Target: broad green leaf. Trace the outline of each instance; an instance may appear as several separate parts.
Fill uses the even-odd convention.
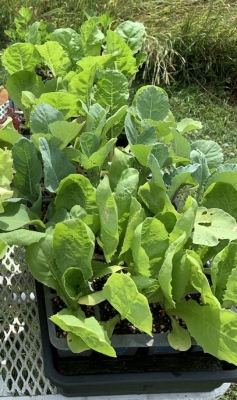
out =
[[[210,169],[219,167],[219,165],[223,163],[223,153],[221,148],[218,143],[215,142],[211,140],[200,140],[193,142],[191,145],[191,149],[194,150],[198,150],[202,152],[202,154],[204,154],[206,158],[207,164],[209,168]]]
[[[115,200],[111,191],[109,184],[109,180],[107,176],[105,176],[98,186],[96,192],[96,202],[98,207],[101,227],[100,230],[100,235],[98,239],[99,243],[103,250],[106,261],[110,261],[116,250],[118,245],[119,240],[118,225],[118,212]]]
[[[86,104],[89,106],[91,102],[91,93],[92,91],[95,78],[96,68],[96,64],[94,64],[94,65],[89,68],[88,68],[74,76],[71,80],[68,85],[68,91],[69,93],[74,95],[79,98]]]
[[[70,211],[70,218],[74,219],[78,218],[83,220],[86,217],[87,213],[80,205],[75,205],[75,207],[74,205]],[[62,208],[61,210],[63,210]]]
[[[176,156],[184,157],[189,159],[190,157],[191,147],[189,143],[186,138],[185,138],[179,133],[174,129],[173,128],[171,129],[174,142],[174,152]],[[196,162],[198,162],[197,160]]]
[[[137,92],[135,100],[136,109],[140,119],[150,119],[156,121],[160,121],[164,120],[167,116],[169,111],[169,103],[168,98],[164,91],[159,88],[155,86],[151,85],[152,86],[146,86],[141,89]]]
[[[100,145],[100,137],[95,134],[96,133],[85,132],[80,135],[80,145],[83,152],[88,158],[99,149]]]
[[[225,308],[229,308],[232,306],[236,306],[237,292],[236,284],[237,274],[237,267],[236,267],[232,269],[231,273],[228,278],[227,285],[226,283],[226,288],[223,299],[223,307]]]
[[[116,136],[115,135],[115,133],[117,137],[119,133],[120,134],[123,128],[119,129],[115,128],[119,123],[119,127],[120,125],[123,120],[127,110],[127,105],[124,105],[115,112],[112,116],[107,119],[104,125],[103,130],[101,136],[104,137],[110,129],[112,137]]]
[[[74,30],[70,28],[60,28],[54,30],[51,36],[51,40],[56,41],[62,46],[70,60],[73,66],[84,54],[84,52],[82,48],[81,40],[81,36]]]
[[[228,239],[231,241],[237,239],[237,224],[235,219],[224,211],[220,209],[214,208],[208,209],[204,207],[199,207],[196,217],[193,236],[193,243],[202,245],[215,246],[223,239]]]
[[[6,255],[8,248],[8,246],[6,242],[1,239],[0,240],[0,260]]]
[[[148,162],[147,164],[150,169],[152,173],[152,180],[158,188],[159,187],[165,191],[166,189],[166,187],[164,183],[163,178],[160,167],[157,160],[153,154],[150,154],[148,157]]]
[[[49,129],[53,136],[54,136],[60,139],[62,143],[60,146],[61,149],[65,148],[79,133],[82,128],[83,124],[74,123],[74,122],[63,121],[59,120],[61,121],[56,121],[49,124]]]
[[[0,235],[0,239],[6,242],[10,246],[14,245],[21,246],[27,245],[27,246],[33,243],[40,241],[40,239],[46,236],[46,234],[41,232],[26,230],[28,229],[19,229],[11,232],[1,233]]]
[[[37,155],[36,149],[33,143],[26,138],[22,137],[19,141],[15,143],[12,149],[12,155],[14,162],[14,166],[16,173],[14,179],[14,183],[16,188],[24,195],[30,200],[35,200],[35,196],[37,193],[37,186],[40,181],[42,176],[42,172],[41,163]]]
[[[141,67],[145,62],[147,59],[147,52],[144,52],[140,51],[140,52],[136,54],[136,63],[137,67]]]
[[[112,318],[107,321],[100,321],[100,324],[107,333],[109,338],[111,338],[112,337],[115,326],[120,319],[120,315],[118,314]]]
[[[190,301],[177,303],[174,313],[185,321],[186,324],[191,335],[203,349],[206,352],[216,357],[221,360],[224,360],[230,363],[237,364],[237,343],[236,339],[237,331],[237,314],[229,310],[219,309],[209,305],[201,306],[193,300],[188,300]]]
[[[75,75],[76,77],[76,72],[74,71],[69,71],[63,78],[62,83],[66,91],[68,90],[68,86],[71,80]],[[46,85],[48,82],[50,87],[50,82],[54,81],[53,80],[53,79],[49,81],[47,81],[45,85]],[[55,89],[53,90],[47,90],[48,92],[55,91]],[[54,77],[54,79],[57,85],[57,81]]]
[[[171,121],[166,121],[168,120],[162,121],[156,121],[149,119],[147,119],[147,122],[151,125],[155,127],[157,140],[161,140],[162,142],[166,144],[172,141],[172,134],[173,128],[175,128],[177,127],[175,122]]]
[[[44,43],[45,44],[35,46],[37,50],[42,58],[44,62],[49,68],[54,76],[65,76],[67,72],[67,70],[70,65],[70,61],[65,52],[63,48],[58,42],[54,41],[48,41]]]
[[[193,130],[198,130],[202,128],[202,125],[200,121],[197,121],[190,118],[186,118],[177,123],[177,130],[182,134],[189,132]]]
[[[29,23],[33,15],[33,13],[31,9],[27,7],[21,7],[19,11],[19,15],[16,19],[16,22],[20,23],[18,22],[22,21],[24,23]]]
[[[157,303],[157,302],[161,303],[164,299],[164,297],[160,288],[160,286],[157,280],[151,280],[153,283],[149,286],[147,288],[143,289],[143,293],[146,297],[147,298],[149,303]]]
[[[184,157],[176,156],[172,150],[169,151],[169,155],[168,157],[164,163],[163,167],[169,167],[173,165],[174,164],[180,163],[186,165],[187,165],[191,162],[190,161],[189,159]]]
[[[173,212],[172,210],[168,211],[164,210],[163,212],[158,212],[160,213],[156,214],[156,218],[161,221],[164,225],[168,233],[170,233],[172,232],[174,228],[176,223],[179,216],[179,215],[174,208]]]
[[[169,153],[169,150],[167,146],[166,146],[161,143],[156,143],[153,147],[151,152],[154,156],[158,162],[161,168],[163,166],[165,162],[168,157]]]
[[[50,133],[40,133],[36,134],[32,134],[30,137],[31,142],[33,142],[37,150],[39,151],[40,147],[40,140],[41,138],[45,138],[47,140],[48,144],[54,146],[58,148],[60,148],[61,145],[62,147],[62,141],[58,138],[57,138]]]
[[[78,100],[76,96],[72,94],[64,92],[55,92],[53,93],[45,93],[40,96],[36,103],[38,104],[43,102],[44,103],[48,104],[60,111],[64,115],[65,119],[68,119],[72,117],[78,116],[79,112],[79,107],[77,103]],[[55,121],[50,121],[53,122]]]
[[[151,152],[152,148],[152,146],[148,146],[143,144],[137,144],[130,146],[131,153],[132,152],[135,156],[137,160],[138,160],[141,165],[146,167],[148,162],[148,157]]]
[[[85,22],[83,23],[80,29],[81,34],[82,38],[83,48],[86,55],[91,56],[96,56],[100,55],[101,51],[101,47],[104,40],[104,35],[100,29],[99,30],[100,18],[96,16],[95,16],[90,18]]]
[[[52,241],[53,237],[48,235],[44,238],[40,239],[40,241],[36,243],[31,244],[27,246],[26,255],[26,262],[30,272],[33,276],[37,280],[45,285],[57,290],[58,288],[57,278],[59,278],[59,275],[57,275],[57,270],[55,267],[55,260],[54,258]]]
[[[121,266],[117,266],[115,265],[111,266],[98,261],[92,260],[93,278],[94,279],[100,278],[100,277],[114,273],[118,272],[116,271],[120,271],[125,267]]]
[[[127,219],[129,214],[130,206],[132,197],[136,197],[137,193],[138,186],[139,180],[139,174],[137,170],[133,168],[128,168],[122,172],[121,178],[116,187],[114,193],[114,198],[117,205],[118,215],[118,222],[119,236],[124,235],[127,223]]]
[[[167,189],[167,193],[171,199],[175,198],[179,189],[188,181],[188,184],[190,184],[192,180],[192,175],[200,166],[200,164],[190,164],[184,167],[182,166],[174,169],[171,175],[171,184],[168,190]]]
[[[169,304],[173,307],[175,306],[174,299],[173,301],[172,286],[172,272],[173,268],[177,268],[177,265],[174,265],[174,258],[177,253],[182,249],[186,241],[186,235],[184,232],[181,236],[172,243],[171,244],[166,251],[164,258],[164,261],[161,267],[159,272],[158,279],[159,282],[164,295],[168,301]],[[177,263],[180,261],[178,259]]]
[[[57,194],[55,201],[56,209],[58,210],[64,208],[70,211],[74,205],[80,205],[86,212],[96,218],[98,217],[98,211],[96,203],[96,197],[95,190],[88,179],[82,175],[78,174],[72,174],[67,177],[61,181],[58,188],[56,192]]]
[[[73,206],[70,212],[70,218],[72,219],[76,219],[78,218],[82,220],[86,225],[90,227],[94,234],[97,234],[99,229],[99,218],[97,211],[98,212],[96,209],[96,213],[90,214],[88,214],[80,205],[77,205]]]
[[[41,37],[39,29],[40,29],[40,22],[36,21],[31,25],[30,24],[29,29],[27,35],[26,33],[26,38],[27,42],[33,44],[33,45],[38,44],[40,44],[41,40]]]
[[[81,297],[78,299],[78,303],[84,305],[90,306],[94,306],[106,300],[105,296],[103,291],[101,290]]]
[[[5,206],[5,211],[1,214],[0,223],[0,230],[5,231],[10,231],[18,229],[24,226],[25,225],[30,224],[31,221],[36,220],[37,220],[37,216],[31,212],[29,208],[26,207],[26,206],[19,203],[10,203]]]
[[[94,133],[98,136],[101,136],[102,130],[105,123],[106,119],[107,110],[106,110],[97,103],[93,104],[89,109],[86,106],[83,102],[81,102],[84,110],[85,111],[87,115],[86,120],[85,132],[90,132]]]
[[[204,305],[208,304],[214,307],[219,307],[220,309],[220,304],[218,300],[213,294],[207,278],[204,273],[202,269],[202,265],[201,261],[197,256],[195,252],[191,250],[187,250],[187,258],[190,262],[190,282],[195,289],[201,294],[202,301]]]
[[[108,28],[115,19],[115,18],[110,15],[109,12],[106,11],[106,12],[100,15],[99,15],[98,19],[99,18],[100,23],[105,30]]]
[[[24,90],[22,92],[21,98],[21,102],[24,108],[29,109],[29,112],[35,104],[36,100],[36,97],[32,92]],[[39,95],[44,91],[45,90],[42,90]]]
[[[65,151],[69,158],[70,159],[77,161],[86,169],[89,170],[95,167],[99,167],[101,169],[107,157],[113,148],[116,142],[116,139],[111,139],[102,147],[97,151],[92,154],[89,158],[78,150],[74,149],[65,149]]]
[[[50,125],[55,122],[63,122],[64,118],[63,114],[54,107],[49,104],[48,104],[41,102],[35,107],[33,114],[31,116],[31,122],[30,126],[33,133],[35,134],[40,133],[44,133],[46,134],[51,132],[50,129]]]
[[[229,183],[237,189],[237,164],[226,164],[219,166],[215,171],[209,178],[206,183],[205,187],[208,188],[212,183],[219,182]]]
[[[0,129],[0,145],[2,141],[3,142],[7,144],[12,145],[10,147],[16,143],[22,136],[19,133],[19,132],[11,128],[7,127],[6,128]]]
[[[45,138],[40,138],[39,140],[41,156],[42,156],[44,173],[44,181],[46,189],[51,192],[55,192],[59,185],[60,181],[69,175],[75,173],[75,168],[68,160],[66,154],[56,147],[49,145]]]
[[[12,74],[21,70],[30,71],[34,71],[35,68],[39,61],[39,57],[38,53],[35,48],[35,46],[29,43],[15,43],[6,49],[3,54],[2,59],[2,63],[9,73]]]
[[[141,49],[143,41],[143,38],[145,34],[145,28],[143,24],[139,22],[125,21],[124,20],[115,30],[115,31],[128,45],[134,54],[135,53],[136,53]]]
[[[129,98],[129,93],[128,82],[125,76],[119,71],[115,70],[107,69],[100,74],[100,77],[97,82],[97,89],[95,93],[95,100],[104,108],[109,107],[110,116],[111,115],[115,114],[120,108],[127,104],[128,96]]]
[[[173,268],[172,273],[172,293],[173,299],[175,302],[181,300],[188,294],[193,291],[193,286],[189,283],[190,277],[190,262],[187,258],[187,254],[185,252],[181,258],[175,268]]]
[[[220,241],[217,246],[211,247],[210,247],[203,245],[195,245],[194,247],[196,252],[200,257],[204,266],[211,260],[229,244],[229,240],[227,239]],[[210,270],[208,265],[207,270],[204,267],[204,271],[206,270],[208,274],[210,273]],[[212,284],[214,282],[213,278],[212,280]]]
[[[74,267],[70,267],[68,268],[67,268],[62,277],[62,282],[66,292],[70,299],[77,301],[80,296],[82,295],[84,289],[87,287],[88,290],[88,285],[84,279],[83,272],[79,269]]]
[[[131,248],[135,265],[135,271],[139,274],[146,277],[152,276],[156,278],[159,271],[159,268],[162,264],[164,256],[169,244],[168,233],[165,228],[162,222],[161,222],[155,218],[147,218],[135,229],[131,244]]]
[[[95,237],[93,233],[88,226],[86,226],[84,222],[79,219],[75,219],[58,223],[55,227],[53,238],[53,245],[56,261],[58,266],[63,274],[68,268],[73,267],[77,268],[81,270],[83,274],[85,279],[89,279],[92,276],[91,261],[94,251],[95,242],[94,244]]]
[[[101,54],[103,55],[93,56],[87,56],[83,58],[77,62],[77,66],[82,70],[85,70],[92,67],[95,63],[97,66],[97,67],[99,70],[107,68],[113,68],[114,64],[114,61],[116,61],[116,54],[114,55],[107,54],[109,55]]]
[[[229,183],[221,182],[217,182],[212,184],[211,184],[205,192],[203,198],[202,205],[208,208],[218,208],[224,211],[229,214],[237,220],[237,204],[236,200],[237,196],[237,192],[236,188]]]
[[[146,252],[142,246],[142,231],[143,225],[141,222],[141,224],[137,226],[134,230],[134,232],[133,236],[131,240],[131,249],[133,257],[135,264],[135,270],[137,274],[140,274],[144,276],[149,277],[151,276],[151,267],[149,261],[149,257]]]
[[[55,226],[58,222],[61,222],[70,219],[70,215],[66,209],[61,209],[57,211],[55,211],[55,207],[54,204],[51,203],[48,207],[46,215],[46,219],[49,221],[46,224],[46,232],[52,234],[53,230],[54,230]]]
[[[132,145],[142,144],[148,146],[152,146],[156,144],[156,132],[155,128],[145,121],[142,121],[141,124],[138,124],[133,115],[129,114],[128,113],[125,119],[125,131],[129,144]]]
[[[132,278],[139,292],[143,291],[143,290],[152,286],[157,283],[157,280],[150,278],[149,278],[145,276],[140,275],[138,276],[132,276]]]
[[[69,348],[73,353],[77,353],[78,354],[85,351],[90,350],[90,347],[86,345],[80,337],[76,335],[71,332],[68,332],[67,337],[67,343]]]
[[[133,167],[134,160],[132,156],[127,153],[123,152],[117,148],[116,149],[115,147],[111,165],[109,169],[108,175],[112,191],[114,190],[117,185],[123,171],[129,167]]]
[[[193,175],[194,180],[198,182],[199,186],[202,187],[205,183],[210,175],[210,172],[208,167],[207,160],[204,154],[198,150],[192,150],[190,154],[190,157],[191,163],[196,164],[200,164],[199,168],[196,169],[196,171],[194,171],[192,177]]]
[[[150,180],[140,187],[138,191],[139,196],[142,200],[143,202],[148,208],[151,211],[155,214],[157,214],[160,212],[171,210],[169,211],[175,211],[174,207],[173,207],[167,194],[161,187],[157,186],[153,180]]]
[[[226,286],[233,269],[236,269],[237,265],[237,243],[229,243],[226,247],[215,256],[212,262],[211,269],[212,286],[213,292],[220,302],[222,303],[225,294]]]
[[[50,319],[62,329],[67,332],[71,332],[73,334],[80,337],[85,345],[94,350],[111,357],[116,357],[115,350],[110,346],[110,342],[107,334],[100,325],[98,321],[94,317],[86,318],[80,318],[75,316],[66,309],[54,315]],[[80,352],[81,350],[81,343],[80,345]],[[82,349],[85,350],[85,347]]]
[[[115,31],[107,30],[106,45],[103,54],[116,54],[116,63],[118,70],[128,77],[132,77],[137,71],[136,61],[130,48],[118,34]]]
[[[179,324],[175,319],[176,318],[171,318],[172,328],[172,332],[168,333],[168,341],[171,347],[175,349],[176,350],[183,351],[187,351],[191,346],[191,338],[189,333],[186,329],[182,328]]]
[[[27,71],[19,71],[9,76],[6,84],[6,88],[12,101],[19,107],[24,108],[25,106],[22,101],[22,92],[27,91],[33,93],[34,96],[38,98],[44,91],[44,85],[42,80],[35,72],[31,71]]]
[[[127,319],[135,326],[142,331],[152,336],[152,317],[148,302],[145,296],[138,292],[135,284],[131,278],[127,275],[122,273],[120,274],[112,274],[108,279],[103,289],[104,294],[106,298],[111,304],[121,315],[121,319]]]
[[[181,215],[178,214],[178,218],[173,230],[170,235],[170,242],[172,242],[178,239],[185,231],[186,235],[186,239],[188,240],[188,238],[192,236],[195,220],[197,213],[198,208],[196,200],[189,196],[186,200],[184,207],[184,209]]]

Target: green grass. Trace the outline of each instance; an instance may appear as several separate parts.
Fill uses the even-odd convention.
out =
[[[203,87],[191,85],[191,86],[182,87],[174,86],[168,90],[170,97],[171,109],[177,120],[179,120],[188,116],[201,121],[203,126],[202,130],[189,134],[189,137],[192,141],[198,138],[205,139],[210,139],[218,142],[223,148],[226,159],[233,157],[237,157],[237,120],[236,105],[231,105],[225,92],[219,89],[216,91],[210,88],[206,91]]]

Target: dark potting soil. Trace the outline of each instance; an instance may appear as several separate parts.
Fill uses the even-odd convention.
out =
[[[61,374],[68,375],[84,375],[109,373],[113,374],[124,373],[164,372],[201,371],[217,371],[233,368],[230,364],[223,362],[208,354],[201,353],[203,351],[194,352],[191,347],[189,351],[172,354],[158,354],[153,355],[149,354],[149,348],[138,348],[134,356],[126,356],[118,355],[117,358],[112,358],[96,352],[88,353],[88,357],[80,355],[66,356],[59,356],[56,349],[52,349],[55,353],[55,366]],[[169,318],[157,302],[150,305],[153,316],[153,333],[171,332],[171,323]],[[114,334],[123,334],[128,333],[137,334],[142,333],[128,321],[124,320],[119,322],[115,327]],[[106,301],[99,305],[101,320],[106,321],[113,317],[118,312]],[[65,308],[65,304],[57,295],[52,301],[53,309],[54,314]],[[108,277],[103,277],[94,281],[93,284],[95,290],[101,290]],[[94,311],[93,307],[82,306],[83,310],[87,317],[94,316]],[[56,326],[57,337],[66,337],[67,333]],[[186,301],[191,297],[200,303],[200,294],[188,295]],[[181,326],[185,327],[185,323],[179,319]]]
[[[172,325],[169,317],[162,308],[159,303],[153,303],[149,305],[153,318],[152,333],[168,333],[172,331]],[[126,319],[118,321],[114,329],[113,334],[117,335],[132,334],[139,334],[143,333],[130,322]],[[99,312],[100,320],[104,322],[109,320],[119,313],[117,311],[107,300],[97,305]],[[57,296],[52,299],[53,314],[55,314],[66,307],[65,303]],[[98,291],[102,289],[108,278],[108,275],[100,278],[93,281],[94,290]],[[87,306],[81,306],[82,309],[87,317],[95,316],[95,311],[93,307]],[[56,337],[66,337],[67,333],[57,326],[56,327]],[[200,294],[195,294],[191,296],[187,296],[187,300],[191,297],[200,303]],[[186,328],[186,324],[182,320],[177,317],[175,317],[179,323],[182,327]]]
[[[120,373],[165,372],[200,371],[208,371],[212,370],[219,371],[225,369],[225,364],[209,355],[201,354],[195,354],[190,352],[182,353],[178,353],[174,355],[149,355],[147,348],[139,348],[134,356],[119,356],[116,358],[110,358],[95,352],[89,357],[79,357],[63,359],[56,356],[56,364],[59,372],[65,375],[75,375],[95,374],[110,373],[115,374]]]

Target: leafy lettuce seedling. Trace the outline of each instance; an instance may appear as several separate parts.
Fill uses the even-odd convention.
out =
[[[204,350],[220,359],[237,365],[237,314],[231,310],[236,303],[236,291],[234,285],[237,268],[237,226],[236,197],[237,165],[233,163],[224,164],[221,147],[213,141],[199,140],[192,143],[186,138],[189,131],[201,129],[201,123],[187,118],[177,123],[170,110],[168,96],[164,90],[153,85],[143,86],[136,93],[133,100],[129,102],[129,82],[136,72],[145,29],[141,24],[127,21],[118,26],[115,31],[108,29],[111,21],[103,16],[89,18],[78,33],[70,29],[58,29],[52,33],[50,39],[41,43],[19,43],[9,47],[4,53],[3,63],[10,74],[7,85],[10,96],[23,111],[30,133],[29,137],[23,137],[8,125],[0,128],[0,256],[4,255],[8,245],[25,246],[27,265],[34,278],[55,290],[67,307],[50,318],[67,333],[68,346],[75,354],[90,349],[112,357],[117,355],[111,344],[111,336],[117,321],[126,319],[143,333],[152,336],[152,316],[149,304],[158,302],[171,321],[172,329],[168,336],[171,347],[185,352],[191,345],[191,335]],[[108,301],[115,311],[115,317],[106,321],[86,316],[81,305],[93,306]],[[46,75],[43,79],[34,72],[40,64]],[[199,294],[199,302],[190,299],[194,291]],[[179,317],[186,323],[186,330],[177,323]],[[103,283],[98,290],[94,283],[102,278]]]

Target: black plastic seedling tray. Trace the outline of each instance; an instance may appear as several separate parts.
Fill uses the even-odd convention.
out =
[[[237,368],[225,362],[221,362],[222,370],[208,370],[202,371],[197,368],[191,371],[189,362],[192,358],[198,360],[202,358],[204,362],[208,363],[216,358],[197,352],[193,352],[186,354],[173,354],[165,356],[165,360],[169,359],[170,365],[174,365],[173,370],[167,371],[161,371],[164,363],[164,355],[150,356],[145,353],[146,349],[142,349],[139,355],[122,357],[124,356],[120,356],[116,359],[111,360],[109,357],[93,354],[90,358],[88,371],[85,373],[85,357],[61,357],[50,341],[48,327],[43,285],[36,282],[36,286],[39,314],[44,360],[44,365],[45,373],[48,378],[58,389],[61,394],[68,397],[77,396],[99,396],[135,394],[206,392],[212,391],[223,383],[228,382],[237,382]],[[140,362],[141,368],[141,372],[130,372],[129,366],[133,365],[134,357]],[[160,367],[160,371],[144,371],[144,362],[147,366],[147,362]],[[181,370],[179,367],[187,361],[187,370]],[[116,372],[117,366],[120,366],[120,372]]]

